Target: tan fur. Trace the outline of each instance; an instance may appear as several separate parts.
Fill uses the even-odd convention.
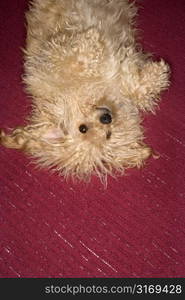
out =
[[[144,144],[139,110],[154,111],[160,92],[169,86],[169,67],[163,60],[154,63],[151,58],[140,51],[135,39],[135,30],[133,24],[136,11],[135,5],[126,0],[34,0],[26,16],[28,25],[27,44],[25,51],[25,71],[24,80],[28,91],[33,97],[33,109],[27,126],[17,128],[7,135],[1,130],[0,141],[4,146],[22,150],[36,158],[38,163],[43,166],[56,169],[60,174],[85,179],[89,178],[91,174],[96,174],[105,182],[108,174],[114,175],[115,171],[122,172],[128,167],[140,167],[143,163],[152,153],[151,148]],[[113,122],[103,125],[100,121],[101,114],[109,112]],[[81,133],[78,127],[84,123],[88,128],[87,133]]]

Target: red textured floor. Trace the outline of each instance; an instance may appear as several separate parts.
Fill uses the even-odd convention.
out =
[[[29,159],[15,150],[10,150],[0,147],[0,277],[185,277],[185,163],[185,56],[184,52],[185,44],[185,33],[184,0],[162,0],[148,1],[140,1],[143,7],[140,11],[139,25],[142,30],[144,48],[156,54],[156,57],[163,56],[171,65],[173,70],[171,87],[164,95],[159,110],[156,115],[148,115],[145,120],[147,140],[162,156],[159,160],[150,160],[145,168],[141,170],[127,170],[127,177],[122,177],[117,180],[110,178],[106,191],[95,177],[88,185],[68,183],[55,175],[51,175],[46,171],[35,170]],[[20,48],[24,45],[25,36],[24,19],[24,14],[27,4],[27,0],[0,0],[0,9],[0,127],[21,125],[29,110],[29,100],[23,91],[21,80],[22,66],[22,53]]]

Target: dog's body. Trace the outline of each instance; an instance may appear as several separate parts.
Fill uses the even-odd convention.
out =
[[[133,27],[133,19],[136,13],[136,7],[127,0],[34,0],[27,16],[28,30],[25,54],[25,73],[24,80],[28,91],[33,97],[33,108],[28,127],[17,128],[8,136],[1,130],[1,144],[11,148],[22,149],[36,158],[39,164],[48,167],[54,167],[64,176],[70,175],[85,179],[94,172],[101,178],[105,178],[108,173],[112,174],[114,170],[123,171],[126,167],[141,166],[144,160],[150,156],[152,150],[143,143],[143,132],[140,122],[139,110],[153,111],[161,91],[168,86],[169,68],[163,61],[153,62],[147,55],[142,53],[135,40],[135,31]]]

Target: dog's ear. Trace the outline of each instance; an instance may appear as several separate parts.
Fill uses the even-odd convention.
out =
[[[58,127],[54,127],[54,126],[48,128],[47,127],[43,133],[41,138],[46,141],[49,142],[53,142],[53,143],[65,138],[66,135],[68,135],[68,131],[64,123],[65,122],[61,122]]]
[[[48,129],[43,135],[42,138],[46,140],[54,140],[61,139],[64,135],[61,129],[57,128],[50,128],[52,129]]]
[[[135,167],[135,166],[139,168],[140,167],[143,165],[144,161],[153,155],[153,150],[147,145],[143,143],[134,143],[129,150],[128,155],[127,164],[131,167]]]
[[[32,153],[42,148],[47,144],[45,143],[52,145],[57,143],[63,139],[65,135],[64,131],[62,129],[58,128],[53,128],[42,125],[43,126],[35,125],[27,125],[29,126],[15,128],[10,134],[6,134],[3,130],[0,130],[0,144],[8,148],[10,148],[22,150],[26,152]]]
[[[15,129],[10,133],[12,134],[7,134],[2,130],[0,130],[0,144],[8,148],[17,149],[22,149],[29,138],[29,136],[24,127],[19,127]]]

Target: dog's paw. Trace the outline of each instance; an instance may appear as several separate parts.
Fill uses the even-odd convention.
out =
[[[168,64],[162,59],[158,62],[153,62],[151,65],[151,71],[149,67],[149,71],[148,71],[151,76],[151,81],[153,78],[153,87],[155,91],[156,95],[157,94],[164,90],[168,87],[170,83],[169,80],[170,72],[170,68]]]
[[[145,64],[140,72],[139,88],[136,91],[137,95],[136,93],[137,104],[139,108],[145,111],[150,111],[154,112],[154,107],[158,104],[161,92],[167,89],[170,83],[169,79],[170,75],[170,68],[168,64],[163,61],[165,60],[159,60],[161,61],[157,62],[150,61]]]

